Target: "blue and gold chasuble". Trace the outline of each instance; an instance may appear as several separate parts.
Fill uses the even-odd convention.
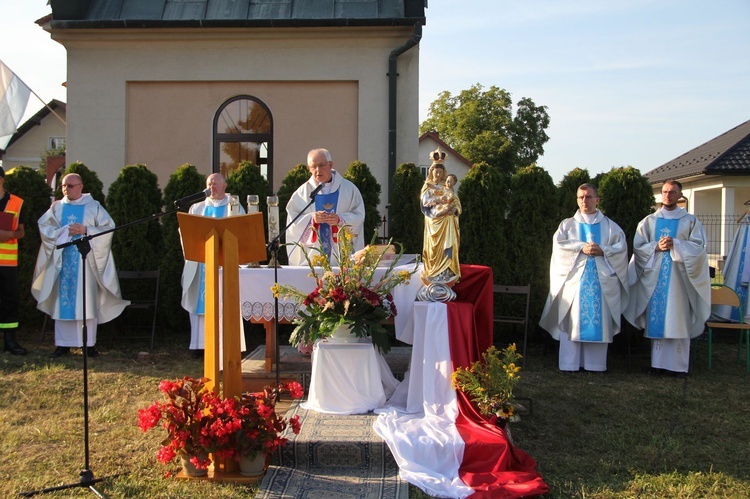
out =
[[[59,294],[58,299],[60,315],[60,319],[65,320],[76,320],[77,299],[79,262],[81,258],[76,246],[69,246],[63,249],[59,283]],[[61,219],[68,225],[76,223],[83,223],[84,217],[85,205],[62,203],[62,215]],[[76,235],[71,239],[79,239],[82,235]]]
[[[745,230],[743,240],[741,244],[741,251],[737,273],[737,276],[735,286],[735,290],[739,297],[741,304],[741,310],[747,310],[748,285],[742,285],[742,277],[744,273],[748,234],[750,230]],[[732,321],[739,322],[743,320],[739,315],[739,308],[732,308],[731,317],[730,317]]]
[[[200,262],[199,265],[199,282],[198,299],[195,312],[198,315],[205,315],[205,263]],[[227,206],[226,204],[222,206],[213,206],[205,205],[203,212],[203,216],[215,218],[222,218],[226,216],[227,212]]]
[[[664,338],[666,316],[670,282],[672,271],[672,260],[670,251],[663,251],[662,258],[657,283],[649,303],[649,311],[646,337],[653,338]],[[656,240],[666,236],[676,238],[679,226],[679,219],[675,219],[657,218],[655,232],[655,236]]]
[[[594,256],[588,255],[586,261],[580,285],[579,305],[580,323],[580,341],[597,342],[603,341],[602,295],[595,258]],[[579,232],[581,240],[588,243],[593,242],[601,246],[601,228],[600,223],[590,224],[579,222]]]

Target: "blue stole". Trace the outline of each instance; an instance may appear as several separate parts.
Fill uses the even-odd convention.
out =
[[[329,213],[335,213],[337,210],[337,206],[339,195],[338,190],[327,194],[318,194],[315,199],[315,207],[316,211],[325,211]],[[330,224],[322,223],[318,225],[318,237],[321,244],[326,255],[330,258],[332,250],[332,230]]]
[[[200,315],[205,315],[205,263],[199,263],[199,283],[198,300],[196,307],[195,314]],[[227,205],[219,206],[217,207],[208,205],[204,207],[203,216],[215,218],[222,218],[226,216],[227,209]]]
[[[586,261],[583,274],[581,279],[579,299],[580,327],[580,341],[603,342],[602,297],[595,257],[588,254]],[[588,243],[593,242],[601,246],[601,227],[599,223],[592,224],[578,223],[581,240]]]
[[[58,298],[60,319],[65,320],[76,320],[77,298],[79,263],[81,260],[79,252],[75,246],[69,246],[63,249],[61,267],[59,281],[59,289]],[[66,203],[62,203],[62,211],[61,220],[63,224],[68,225],[75,223],[82,223],[84,219],[85,205],[77,205]],[[75,235],[71,239],[79,239],[82,235]]]
[[[667,309],[669,287],[671,276],[672,264],[671,251],[663,251],[662,256],[657,283],[649,303],[649,314],[647,326],[647,337],[652,338],[664,338],[666,313]],[[655,233],[654,236],[657,240],[665,236],[676,238],[679,225],[679,219],[668,219],[658,217],[656,223]]]
[[[736,275],[735,290],[740,299],[742,310],[745,311],[747,303],[748,287],[742,284],[742,276],[744,271],[748,233],[750,229],[746,229],[742,243],[738,270]],[[745,319],[740,317],[738,308],[732,308],[731,317],[730,315],[731,320],[739,322]]]

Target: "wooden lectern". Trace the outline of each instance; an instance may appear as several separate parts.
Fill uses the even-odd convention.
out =
[[[219,295],[219,268],[223,265],[223,279],[222,283],[223,303],[223,397],[232,397],[242,395],[241,344],[239,335],[242,328],[240,321],[239,264],[267,260],[265,235],[262,212],[221,218],[206,217],[177,212],[185,259],[205,263],[205,333],[204,376],[210,379],[210,388],[216,393],[220,393],[219,338]],[[227,471],[225,465],[237,464],[233,462],[218,463],[214,470]]]

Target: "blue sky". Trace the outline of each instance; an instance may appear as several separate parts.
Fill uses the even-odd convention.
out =
[[[620,166],[634,166],[644,173],[750,119],[750,0],[429,0],[420,53],[420,120],[426,118],[429,105],[443,89],[455,94],[475,84],[504,88],[517,101],[525,96],[548,108],[551,119],[545,153],[539,161],[557,183],[573,167],[587,168],[592,175]],[[55,98],[65,101],[65,50],[33,22],[51,11],[46,0],[5,1],[0,12],[0,58],[45,101]],[[27,114],[40,110],[41,102],[32,95]]]

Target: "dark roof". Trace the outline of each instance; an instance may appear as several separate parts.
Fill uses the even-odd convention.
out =
[[[643,175],[653,184],[672,179],[677,179],[699,175],[750,175],[750,119],[732,129]]]
[[[310,26],[379,26],[425,24],[425,5],[427,0],[51,0],[52,20],[50,26],[55,29],[76,28],[152,28],[175,27],[287,27]]]
[[[470,168],[472,168],[473,164],[440,138],[438,131],[429,131],[422,134],[419,138],[420,144],[424,139],[429,138],[433,139],[438,145],[457,159],[465,164]]]
[[[54,99],[22,124],[12,136],[5,150],[0,150],[3,154],[8,148],[34,127],[40,125],[45,118],[53,112],[50,110],[58,110],[56,109],[66,110],[66,103],[63,102],[56,99]]]

